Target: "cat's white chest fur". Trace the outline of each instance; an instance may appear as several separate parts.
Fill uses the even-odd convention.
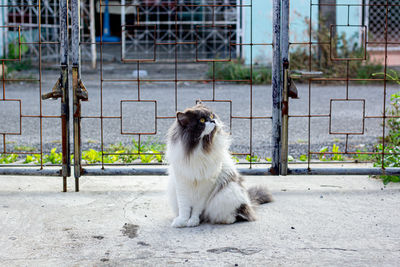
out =
[[[215,179],[220,171],[222,166],[223,157],[222,153],[212,153],[206,154],[202,151],[201,146],[198,146],[189,157],[185,156],[184,149],[183,145],[179,141],[167,153],[169,161],[177,179],[182,179],[188,182],[194,182],[198,183],[204,180],[215,180]]]

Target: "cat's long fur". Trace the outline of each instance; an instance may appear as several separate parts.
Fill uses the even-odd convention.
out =
[[[230,139],[228,134],[223,131],[222,124],[216,115],[203,105],[199,104],[194,107],[177,113],[177,119],[169,130],[166,156],[170,165],[169,172],[169,184],[168,191],[170,203],[176,216],[172,224],[173,227],[188,227],[197,226],[202,221],[220,224],[229,224],[239,221],[255,221],[254,205],[266,203],[273,200],[265,187],[255,187],[247,191],[242,184],[242,178],[237,171],[229,153]],[[208,116],[207,120],[204,124],[194,125],[195,121]]]

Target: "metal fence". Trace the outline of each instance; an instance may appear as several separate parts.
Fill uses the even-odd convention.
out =
[[[397,91],[397,87],[389,83],[389,68],[388,59],[393,57],[387,53],[392,48],[400,48],[400,43],[395,33],[399,28],[395,18],[400,5],[395,1],[325,1],[309,1],[309,27],[304,41],[289,41],[290,51],[294,51],[300,47],[305,49],[307,68],[304,73],[302,81],[308,83],[307,102],[307,111],[303,113],[295,112],[289,112],[288,117],[290,122],[294,123],[298,120],[303,120],[307,126],[307,165],[303,168],[289,168],[288,174],[382,174],[398,173],[398,169],[383,168],[388,165],[389,156],[398,156],[396,152],[385,150],[385,142],[388,131],[387,124],[389,119],[399,119],[398,115],[388,114],[390,95]],[[324,163],[312,160],[327,156],[325,155],[338,155],[351,157],[355,155],[369,155],[380,159],[381,165],[375,168],[354,166],[354,161],[347,160],[351,165],[344,168],[346,162],[335,162],[343,166],[334,168],[319,168],[317,164]],[[324,35],[321,28],[316,32],[315,26],[319,23],[318,18],[313,11],[324,6],[335,6],[341,13],[342,21],[331,25]],[[357,55],[350,56],[340,52],[339,32],[353,29],[357,33],[358,51]],[[367,64],[376,64],[376,62],[369,63],[371,51],[378,49],[382,51],[381,58],[382,69],[375,72],[382,72],[378,77],[369,72],[367,77],[359,77],[351,69],[358,65],[360,69]],[[311,147],[320,134],[325,134],[342,139],[341,151],[335,151],[331,148],[321,151]],[[344,87],[338,92],[326,91],[322,100],[325,104],[322,112],[316,108],[316,101],[313,97],[317,90],[321,90],[321,83],[330,84],[340,84]],[[365,136],[368,131],[372,132],[376,143],[381,143],[383,148],[379,151],[373,146],[361,150],[356,145],[359,139]],[[370,85],[375,90],[380,91],[380,108],[372,106],[371,96],[360,88]],[[314,124],[318,120],[325,121],[325,131],[316,133]],[[328,73],[320,72],[321,68],[321,60],[325,64],[324,69],[337,69],[339,65],[342,72]],[[352,107],[357,106],[356,112],[346,115],[346,111]],[[353,10],[360,11],[359,17],[352,17]],[[369,24],[365,18],[365,10],[369,11]],[[288,15],[288,10],[284,4],[283,13]],[[347,121],[347,127],[342,126]]]
[[[243,174],[266,175],[309,174],[400,174],[399,168],[386,168],[387,156],[399,156],[385,149],[385,138],[387,134],[387,121],[400,116],[387,114],[390,95],[397,88],[388,82],[390,47],[400,47],[400,42],[391,35],[399,27],[390,27],[395,23],[388,18],[397,12],[400,5],[392,1],[339,1],[335,4],[326,4],[311,0],[304,5],[300,15],[307,25],[300,39],[288,34],[295,26],[288,16],[298,16],[299,12],[285,0],[271,0],[261,19],[257,4],[266,5],[264,0],[228,1],[224,0],[112,1],[85,2],[89,8],[84,8],[80,0],[60,1],[57,7],[49,1],[9,3],[1,7],[10,10],[38,10],[45,15],[49,7],[54,7],[58,28],[53,30],[55,39],[43,41],[40,36],[46,31],[42,24],[43,16],[31,20],[31,34],[37,33],[36,39],[22,39],[23,19],[8,20],[2,27],[17,34],[12,45],[7,41],[6,48],[14,50],[14,58],[1,58],[3,74],[10,61],[18,62],[33,59],[32,53],[24,52],[27,46],[38,58],[38,68],[34,77],[25,78],[2,75],[3,93],[0,102],[3,122],[0,121],[0,134],[2,138],[2,155],[39,155],[34,166],[1,164],[0,174],[52,175],[64,177],[64,192],[71,170],[70,141],[73,137],[73,160],[76,192],[79,190],[79,177],[87,175],[131,175],[166,174],[166,169],[162,160],[164,137],[177,112],[202,100],[219,114],[233,138],[232,154],[239,159],[239,169]],[[93,16],[94,8],[101,14],[106,7],[121,15],[121,20],[114,20],[121,32],[114,41],[104,40],[105,15],[99,15],[98,40],[94,41],[93,26],[86,16]],[[318,29],[319,22],[316,13],[320,6],[333,6],[343,11],[343,20],[331,25],[326,29]],[[378,46],[382,53],[374,56],[382,59],[382,74],[377,77],[357,77],[353,68],[367,66],[371,54]],[[44,164],[52,148],[47,139],[48,130],[57,131],[62,151],[60,164]],[[61,53],[59,71],[43,70],[42,49],[49,46]],[[237,78],[224,78],[217,75],[222,65],[240,66],[240,62],[246,64],[248,74]],[[10,141],[20,143],[19,138],[36,132],[38,149],[32,152],[10,147]],[[341,32],[356,32],[357,53],[340,52],[346,40]],[[354,155],[367,155],[381,158],[381,167],[355,165]],[[271,84],[255,85],[255,74],[260,68],[259,61],[271,72]],[[380,90],[380,106],[371,108],[371,95],[361,89],[366,83],[372,91]],[[16,82],[29,82],[38,87],[33,104],[33,95],[22,90]],[[378,144],[380,138],[383,148],[380,152],[371,145],[359,152],[357,145],[368,139]],[[290,154],[300,146],[306,160],[290,160]],[[91,70],[94,64],[85,60],[85,50],[97,55],[96,70]],[[318,140],[323,134],[334,140],[341,148],[336,150],[324,139]],[[377,10],[373,25],[383,25],[383,36],[373,29],[371,17]],[[268,26],[272,32],[264,38],[258,38],[259,30]],[[350,17],[355,10],[361,10],[359,22]],[[261,49],[270,59],[259,59],[255,54]],[[300,142],[295,134],[301,128],[305,139]],[[51,98],[61,98],[61,107],[55,102],[42,101]],[[7,110],[19,110],[18,115],[7,116]],[[39,111],[27,113],[27,107],[37,106]],[[72,88],[72,105],[69,100],[69,83]],[[298,93],[301,99],[289,99]],[[34,132],[30,124],[38,124]],[[337,155],[340,160],[328,160]],[[25,92],[30,99],[23,99]],[[74,120],[70,126],[70,115]]]
[[[103,32],[100,32],[98,71],[96,87],[87,84],[90,102],[82,103],[82,122],[83,143],[90,139],[96,141],[86,147],[100,150],[102,159],[100,164],[86,161],[78,163],[83,171],[78,175],[129,175],[133,172],[143,174],[158,174],[166,172],[165,168],[122,168],[114,165],[144,165],[141,161],[108,163],[107,158],[114,156],[133,158],[149,155],[160,156],[164,151],[153,152],[144,146],[148,141],[148,136],[153,136],[152,140],[163,142],[168,128],[175,118],[176,112],[194,104],[200,100],[215,109],[223,119],[232,135],[244,130],[246,134],[245,139],[233,154],[238,157],[254,158],[254,132],[269,131],[272,117],[268,107],[257,113],[252,110],[257,106],[265,106],[262,98],[256,101],[252,73],[255,67],[252,52],[254,46],[261,46],[272,53],[272,42],[256,42],[252,40],[252,24],[247,35],[251,38],[245,42],[243,38],[239,38],[241,23],[240,14],[246,13],[252,22],[253,8],[251,4],[240,1],[192,1],[165,1],[137,3],[126,2],[112,5],[114,9],[128,9],[135,10],[135,19],[130,24],[121,25],[122,33],[120,42],[102,42]],[[235,61],[237,56],[247,47],[250,77],[231,80],[215,77],[219,64]],[[106,55],[111,51],[119,51],[120,67],[121,73],[111,75]],[[109,149],[111,139],[127,143],[134,139],[137,147],[136,151],[113,151]],[[236,92],[238,98],[242,98],[242,103],[234,103],[229,95],[229,90],[222,88],[225,92],[221,94],[220,88],[234,82],[240,84],[240,92]],[[196,66],[209,72],[207,76],[196,72],[183,75],[187,66]],[[243,168],[242,173],[264,173],[266,170],[250,168],[255,164],[250,160],[248,168]],[[270,93],[262,92],[259,87],[257,93],[265,98],[270,98]],[[151,69],[166,68],[167,72],[151,73]],[[264,18],[261,23],[272,25],[272,19]],[[89,106],[98,107],[96,114]],[[99,8],[103,8],[105,1],[100,1]],[[81,43],[81,47],[91,45],[90,43]],[[100,30],[104,22],[100,17]],[[160,165],[157,161],[150,165]],[[189,90],[192,86],[198,90]],[[265,140],[269,148],[269,140]],[[131,69],[127,73],[124,69]],[[84,73],[81,79],[85,80]],[[98,129],[95,133],[92,129]]]

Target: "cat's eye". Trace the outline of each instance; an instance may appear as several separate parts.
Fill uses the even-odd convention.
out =
[[[210,119],[213,119],[214,117],[214,115],[212,113],[210,116]]]
[[[200,121],[201,123],[205,123],[205,118],[201,118]]]

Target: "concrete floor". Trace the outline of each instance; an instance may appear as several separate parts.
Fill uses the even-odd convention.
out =
[[[228,225],[202,225],[195,228],[175,229],[170,226],[173,217],[165,199],[166,177],[85,177],[81,179],[81,192],[61,193],[61,179],[52,177],[0,177],[0,266],[165,266],[169,265],[188,266],[400,266],[400,213],[398,207],[400,200],[400,183],[384,187],[381,181],[362,176],[344,177],[299,176],[295,177],[246,177],[246,185],[267,184],[275,198],[275,202],[261,206],[257,210],[258,218],[257,222]],[[72,192],[73,178],[68,181]]]

